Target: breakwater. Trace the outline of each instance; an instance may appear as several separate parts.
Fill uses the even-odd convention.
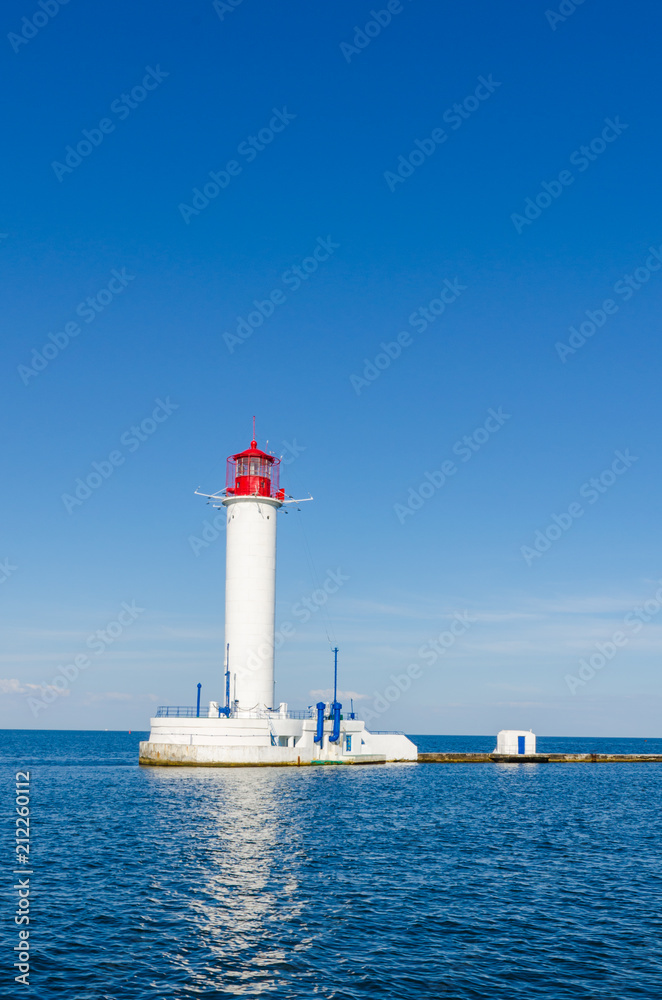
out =
[[[418,753],[418,763],[562,763],[570,762],[585,763],[614,763],[657,762],[662,763],[662,754],[618,754],[596,753],[545,753],[510,755],[494,753],[434,752]]]

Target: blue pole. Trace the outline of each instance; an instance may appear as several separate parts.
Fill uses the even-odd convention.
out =
[[[325,703],[321,702],[316,703],[317,713],[317,721],[316,734],[313,741],[322,745],[324,728],[324,719]]]
[[[197,704],[196,717],[200,717],[200,709],[201,687],[201,683],[197,683]]]
[[[334,704],[337,700],[337,680],[338,658],[338,647],[333,648],[334,656],[334,699],[333,697]]]
[[[340,734],[340,714],[342,706],[337,700],[337,680],[338,658],[338,646],[333,649],[334,655],[334,696],[331,711],[333,723],[332,733],[329,738],[329,743],[334,743],[338,742]]]
[[[226,719],[230,717],[230,678],[229,655],[229,642],[226,648],[226,674],[225,679],[226,683],[225,710]]]
[[[342,705],[335,700],[332,706],[332,713],[333,727],[332,732],[329,738],[329,743],[337,743],[340,736],[340,723],[341,721],[340,716]]]

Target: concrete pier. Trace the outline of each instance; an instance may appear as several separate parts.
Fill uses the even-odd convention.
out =
[[[435,753],[418,753],[418,763],[555,763],[575,762],[582,763],[620,763],[643,762],[662,762],[662,754],[611,754],[589,753],[579,754],[545,753],[510,755],[491,753],[472,753],[439,752]]]
[[[407,761],[417,762],[417,747],[402,732],[368,732],[363,721],[356,719],[341,719],[336,741],[332,740],[334,722],[329,719],[324,719],[321,743],[316,740],[318,721],[313,718],[295,718],[292,713],[284,712],[261,717],[184,717],[164,715],[154,717],[151,721],[150,739],[139,744],[139,764],[147,766],[296,766],[326,764],[368,764]]]

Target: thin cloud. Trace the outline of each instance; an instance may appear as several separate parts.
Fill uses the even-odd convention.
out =
[[[17,678],[0,679],[0,695],[43,693],[45,691],[53,691],[59,695],[69,695],[69,689],[61,691],[48,684],[43,685],[19,681]]]
[[[85,705],[111,701],[130,702],[142,700],[133,695],[123,692],[118,692],[108,691],[110,692],[94,693],[90,692],[86,693],[82,703]]]
[[[357,701],[368,698],[370,696],[353,691],[344,691],[338,690],[336,695],[340,698],[348,699]],[[314,698],[328,700],[333,697],[333,689],[329,688],[325,689],[318,689],[309,691],[309,695]]]

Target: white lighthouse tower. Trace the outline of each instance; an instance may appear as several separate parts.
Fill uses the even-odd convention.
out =
[[[276,514],[286,498],[278,483],[280,460],[258,449],[254,438],[249,448],[228,458],[225,497],[221,502],[227,512],[225,626],[226,670],[229,674],[232,714],[243,717],[274,711],[275,574],[276,568]]]
[[[226,488],[213,494],[203,494],[216,508],[226,510],[225,681],[223,695],[201,711],[199,683],[196,706],[160,706],[150,724],[150,739],[139,744],[141,765],[266,766],[379,763],[417,760],[417,747],[402,733],[371,733],[353,711],[344,714],[334,692],[334,701],[289,711],[285,701],[276,708],[274,694],[276,515],[285,503],[301,503],[286,495],[279,483],[279,459],[257,448],[254,425],[250,447],[227,458]]]

